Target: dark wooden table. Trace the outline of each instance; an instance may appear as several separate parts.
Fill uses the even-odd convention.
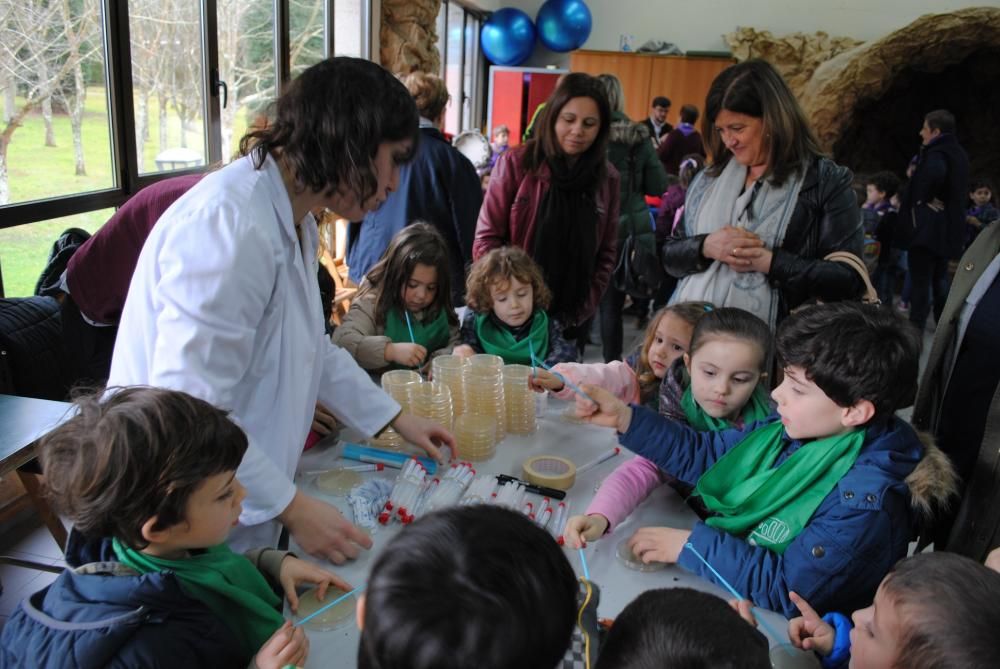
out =
[[[49,506],[41,492],[37,473],[28,470],[35,457],[35,445],[40,438],[69,418],[72,414],[73,405],[69,403],[5,395],[0,395],[0,476],[16,471],[30,499],[58,545],[61,549],[65,549],[67,534],[62,522]]]

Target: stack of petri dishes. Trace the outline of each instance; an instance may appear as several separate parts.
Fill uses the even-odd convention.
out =
[[[441,382],[448,386],[451,392],[453,415],[457,417],[464,412],[464,384],[462,372],[467,363],[467,358],[453,355],[440,355],[432,359],[431,372],[433,380]]]
[[[411,399],[412,389],[423,381],[417,372],[410,370],[391,370],[383,374],[381,380],[382,389],[400,404],[403,412],[412,413]],[[393,427],[389,426],[378,435],[369,440],[373,446],[390,450],[407,452],[403,439]]]
[[[413,386],[410,391],[412,411],[414,415],[421,416],[432,420],[444,426],[450,430],[453,423],[453,403],[450,387],[438,379]]]
[[[498,356],[486,354],[472,355],[463,371],[465,390],[465,413],[480,416],[492,416],[496,423],[496,442],[502,441],[506,435],[506,422],[507,418],[504,395],[503,370],[503,360]]]
[[[534,394],[529,385],[529,379],[533,368],[524,365],[510,364],[505,366],[503,370],[504,396],[506,407],[507,432],[514,434],[530,434],[536,430],[536,407]]]
[[[493,415],[482,415],[468,411],[462,415],[455,418],[453,432],[456,442],[458,459],[476,461],[487,460],[495,454],[497,440],[496,435],[497,421]]]

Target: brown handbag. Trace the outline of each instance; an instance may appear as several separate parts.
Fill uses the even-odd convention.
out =
[[[861,302],[865,304],[880,305],[881,303],[876,290],[871,281],[869,273],[865,264],[859,257],[852,253],[845,251],[836,251],[825,256],[824,260],[843,263],[855,270],[861,277],[865,285],[866,289],[861,298]]]

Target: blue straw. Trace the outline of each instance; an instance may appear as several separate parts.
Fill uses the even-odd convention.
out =
[[[745,599],[694,547],[689,541],[684,547],[697,557],[726,589],[738,600]],[[778,644],[782,644],[783,637],[779,636],[762,617],[755,614],[758,609],[755,605],[751,610],[751,612],[757,622],[764,628],[765,632],[773,638]],[[786,647],[782,646],[789,655],[793,653]]]
[[[537,379],[537,368],[535,363],[536,359],[532,340],[529,335],[528,341],[532,367],[532,377]]]
[[[555,371],[544,362],[533,357],[533,360],[540,366],[550,372],[562,381],[565,386],[568,387],[578,395],[599,406],[599,403],[597,402],[581,389],[561,374]]]
[[[410,316],[408,310],[404,310],[405,317],[411,340],[412,343],[416,343],[414,333],[411,322]]]
[[[584,551],[582,547],[578,549],[578,550],[583,572],[584,576],[586,580],[590,581],[590,575]]]
[[[323,613],[332,607],[346,599],[364,590],[365,586],[362,585],[357,587],[353,590],[344,594],[310,614],[294,623],[293,626],[300,626],[317,616]]]

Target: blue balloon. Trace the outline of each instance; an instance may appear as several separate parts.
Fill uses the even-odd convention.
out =
[[[582,0],[547,0],[540,8],[536,17],[536,21],[539,39],[548,49],[558,52],[567,52],[581,47],[589,37],[592,27],[592,18],[590,10]]]
[[[492,14],[482,26],[480,40],[482,51],[491,62],[498,65],[517,65],[529,57],[533,51],[536,35],[535,27],[529,15],[517,8],[503,8]]]

